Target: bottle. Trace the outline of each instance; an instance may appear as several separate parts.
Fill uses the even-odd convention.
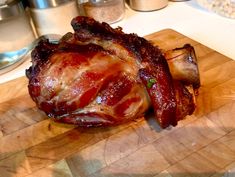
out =
[[[30,21],[30,19],[23,5],[22,1],[17,0],[13,0],[9,1],[9,0],[2,3],[0,5],[0,53],[18,50],[26,46],[32,42],[33,40],[34,42],[35,37]]]
[[[80,8],[83,13],[82,15],[83,15],[94,18],[96,20],[101,22],[105,22],[111,24],[116,22],[120,20],[124,17],[125,11],[125,5],[124,0],[79,0],[78,3]]]
[[[161,9],[167,6],[168,4],[168,0],[129,0],[129,4],[132,9],[139,11],[152,11]]]
[[[70,24],[71,20],[78,15],[79,15],[77,4],[75,0],[29,0],[30,9],[31,15],[33,19],[38,36],[48,34],[59,34],[63,35],[67,33],[68,32],[72,32],[73,30]]]

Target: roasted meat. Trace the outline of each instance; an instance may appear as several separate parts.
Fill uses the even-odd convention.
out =
[[[167,62],[160,49],[159,49],[146,40],[134,34],[126,34],[122,32],[121,28],[112,29],[107,23],[100,23],[91,18],[79,16],[72,20],[71,24],[75,32],[66,34],[57,44],[50,43],[47,39],[41,40],[32,52],[32,66],[25,72],[29,80],[28,89],[30,95],[37,105],[39,109],[43,110],[47,115],[57,121],[67,123],[76,124],[80,126],[100,126],[115,125],[135,119],[144,115],[149,108],[153,107],[156,118],[162,128],[165,128],[171,125],[175,126],[179,120],[183,119],[187,115],[192,114],[195,108],[193,97],[186,88],[180,81],[173,81]]]

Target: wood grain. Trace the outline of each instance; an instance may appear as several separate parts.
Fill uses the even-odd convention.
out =
[[[187,176],[210,177],[228,176],[235,173],[235,62],[211,49],[170,29],[160,31],[145,37],[163,50],[184,46],[185,42],[193,45],[196,51],[202,84],[197,99],[198,106],[194,114],[179,122],[179,126],[161,130],[151,114],[132,122],[115,127],[85,129],[70,125],[54,123],[36,108],[27,91],[27,79],[23,77],[0,85],[0,177],[31,177],[35,176],[62,177],[183,177]]]

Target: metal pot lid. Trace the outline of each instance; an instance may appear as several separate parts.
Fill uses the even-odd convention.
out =
[[[18,16],[22,13],[24,12],[24,8],[23,3],[19,0],[6,0],[4,1],[0,1],[0,21],[3,20],[13,17]]]
[[[62,4],[73,1],[75,0],[30,0],[29,3],[29,4],[31,8],[40,9],[44,9],[54,7],[56,7]]]

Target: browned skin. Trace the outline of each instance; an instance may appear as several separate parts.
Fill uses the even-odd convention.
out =
[[[60,41],[58,45],[52,44],[45,40],[40,42],[32,53],[32,65],[26,72],[29,79],[29,92],[32,98],[40,109],[44,111],[48,116],[52,117],[61,122],[76,124],[82,126],[93,126],[114,125],[126,122],[142,116],[148,110],[150,106],[153,106],[156,118],[162,128],[165,128],[171,125],[175,126],[179,120],[192,113],[195,107],[192,96],[184,86],[178,81],[173,82],[167,63],[161,51],[146,40],[134,34],[126,34],[122,32],[121,28],[114,29],[105,23],[100,23],[90,18],[81,16],[74,18],[71,23],[76,33],[67,33]]]

